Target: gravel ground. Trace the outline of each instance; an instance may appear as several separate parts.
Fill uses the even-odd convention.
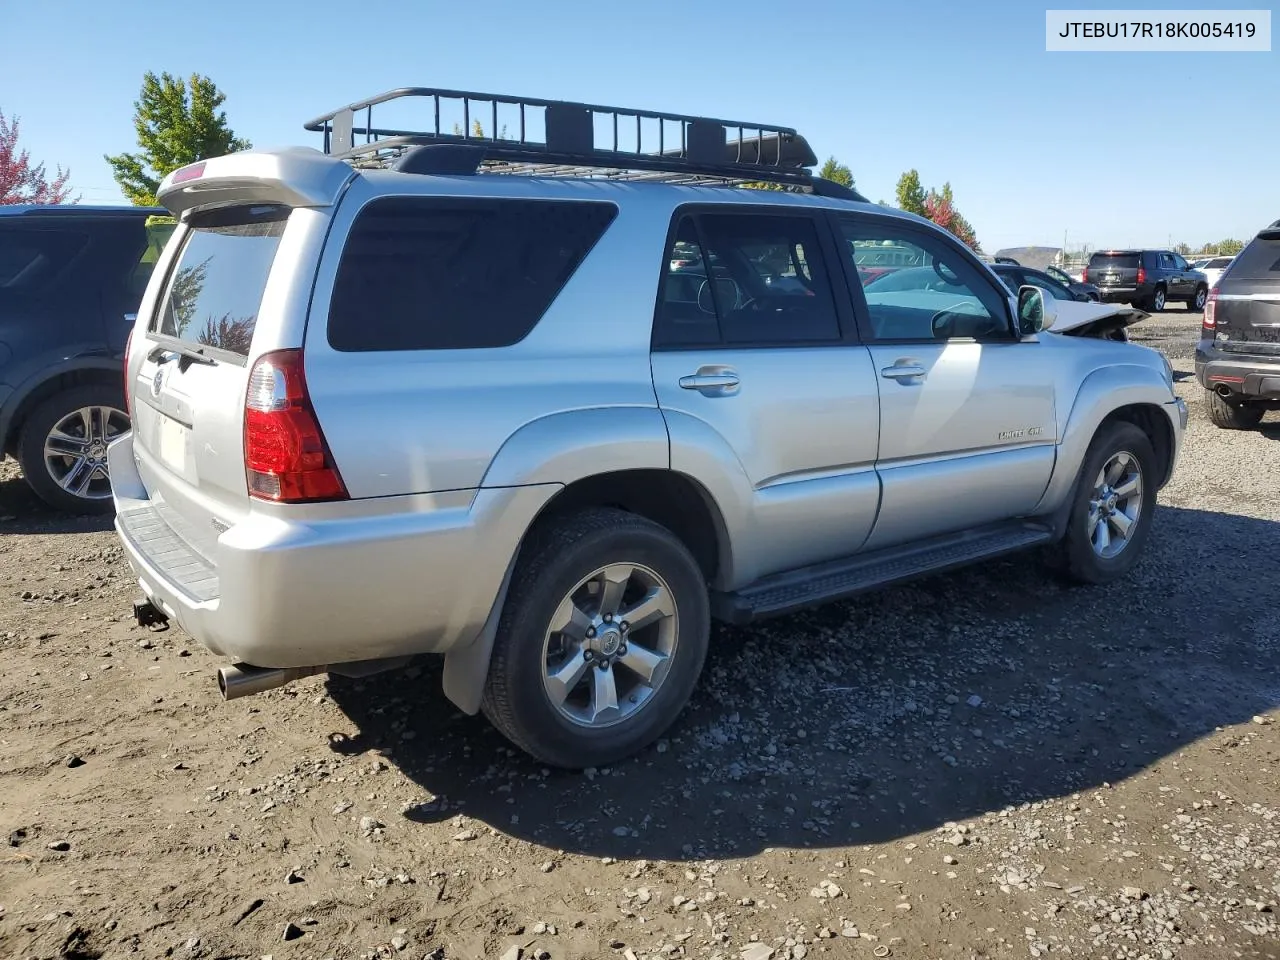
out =
[[[750,629],[718,629],[702,689],[669,738],[630,763],[580,774],[551,773],[510,750],[482,719],[460,716],[439,696],[437,663],[358,683],[320,678],[227,705],[216,698],[215,659],[179,631],[149,632],[131,624],[129,570],[106,523],[64,520],[37,508],[9,462],[0,472],[0,833],[0,956],[20,958],[500,958],[994,958],[998,957],[1221,958],[1280,956],[1280,629],[1274,561],[1280,554],[1280,424],[1272,414],[1259,432],[1227,433],[1208,426],[1190,372],[1197,316],[1171,310],[1134,331],[1170,354],[1193,412],[1177,475],[1163,494],[1146,558],[1128,582],[1099,589],[1065,588],[1023,556]]]

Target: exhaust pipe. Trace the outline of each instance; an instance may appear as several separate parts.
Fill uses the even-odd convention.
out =
[[[231,700],[261,693],[310,676],[328,672],[327,665],[290,668],[263,668],[240,664],[221,667],[217,672],[218,686],[224,700]]]
[[[1232,395],[1232,390],[1224,384],[1218,384],[1215,388],[1215,392],[1221,397],[1225,399],[1230,399]]]

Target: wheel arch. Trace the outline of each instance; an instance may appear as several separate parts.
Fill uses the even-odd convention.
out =
[[[90,384],[110,384],[115,381],[123,397],[124,392],[122,368],[114,358],[93,356],[76,358],[44,369],[17,388],[0,411],[0,450],[7,454],[14,455],[24,423],[34,409],[46,400],[65,390]]]

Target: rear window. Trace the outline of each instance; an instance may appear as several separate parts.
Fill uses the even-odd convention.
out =
[[[1232,280],[1241,279],[1253,279],[1280,280],[1280,239],[1265,239],[1258,236],[1248,244],[1234,259],[1227,274]]]
[[[0,230],[0,289],[29,292],[36,290],[47,281],[51,280],[84,249],[88,242],[88,235],[81,231],[62,229],[27,229]]]
[[[1224,257],[1209,260],[1204,266],[1207,269],[1222,269],[1228,266],[1231,262],[1231,258]]]
[[[616,206],[600,202],[509,199],[396,197],[374,200],[357,216],[341,256],[329,311],[328,338],[333,349],[351,352],[494,348],[512,345],[528,335],[614,218]]]
[[[1104,269],[1136,269],[1139,265],[1139,254],[1096,254],[1090,259],[1089,270]]]
[[[241,356],[248,355],[264,291],[290,209],[273,205],[225,209],[193,217],[158,316],[152,321],[151,332],[201,348],[210,348]]]

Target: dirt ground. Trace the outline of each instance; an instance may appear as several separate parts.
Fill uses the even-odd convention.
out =
[[[918,958],[1091,957],[1201,959],[1280,956],[1280,578],[1280,422],[1271,414],[1260,431],[1231,434],[1208,425],[1190,369],[1197,317],[1175,310],[1142,324],[1137,333],[1172,356],[1193,420],[1175,479],[1163,493],[1146,559],[1128,582],[1100,589],[1065,588],[1025,556],[748,629],[718,629],[702,687],[669,738],[630,763],[580,774],[551,773],[512,751],[482,718],[461,716],[440,696],[437,662],[357,683],[317,677],[263,696],[222,704],[213,678],[217,660],[179,630],[144,631],[130,621],[131,576],[107,521],[68,520],[38,508],[9,461],[0,470],[0,837],[0,958],[510,958]]]

